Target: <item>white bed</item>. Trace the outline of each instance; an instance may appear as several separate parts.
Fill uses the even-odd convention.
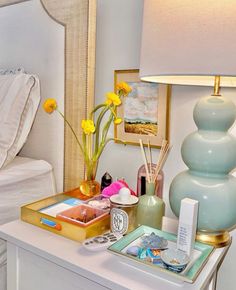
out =
[[[22,69],[0,70],[0,225],[19,218],[20,214],[20,207],[24,204],[31,202],[56,193],[55,180],[52,166],[47,161],[27,158],[17,156],[27,140],[31,128],[35,119],[40,101],[40,81],[36,75],[28,74]],[[6,246],[4,241],[0,240],[0,290],[6,290],[6,265],[7,261],[6,250]]]
[[[0,224],[6,223],[19,218],[20,210],[21,205],[52,195],[55,191],[55,181],[52,166],[47,162],[43,160],[37,160],[21,157],[16,157],[12,162],[2,169],[0,171]],[[6,290],[6,245],[4,241],[0,239],[0,290]]]
[[[55,187],[55,181],[52,166],[47,162],[43,160],[37,160],[29,158],[19,157],[17,156],[13,161],[0,171],[0,225],[13,220],[17,219],[19,216],[20,206],[35,200],[51,195],[56,192]]]

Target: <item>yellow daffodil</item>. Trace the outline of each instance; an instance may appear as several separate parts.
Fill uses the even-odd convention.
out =
[[[51,98],[46,100],[43,105],[45,111],[50,114],[55,110],[62,117],[74,136],[78,144],[80,149],[83,156],[86,167],[86,176],[87,180],[94,180],[96,173],[98,161],[107,143],[113,140],[118,140],[116,139],[108,137],[108,132],[111,124],[117,125],[121,124],[123,120],[117,116],[116,107],[120,105],[122,96],[127,96],[131,90],[130,86],[124,82],[122,82],[117,85],[117,94],[113,92],[108,92],[106,95],[106,99],[104,103],[99,104],[89,112],[87,119],[82,120],[81,124],[82,132],[81,140],[74,129],[72,125],[69,121],[60,110],[57,105],[56,100]],[[94,191],[92,189],[91,193],[86,191],[80,193],[85,195],[90,196],[90,194],[94,195]],[[107,120],[104,122],[105,117],[108,116]],[[80,129],[78,133],[80,133]]]
[[[127,96],[132,90],[132,88],[125,82],[121,82],[117,84],[116,88],[118,92],[119,93],[124,94],[122,95]]]
[[[89,119],[87,120],[82,120],[81,125],[82,128],[85,134],[88,135],[95,132],[95,126],[93,121]]]
[[[110,105],[112,104],[116,106],[119,106],[121,103],[120,97],[116,94],[112,92],[108,92],[106,95],[107,98],[105,103],[106,105]]]
[[[57,103],[55,99],[51,98],[48,99],[44,102],[43,107],[46,112],[50,114],[55,110],[57,109]]]
[[[114,124],[118,125],[122,123],[122,119],[121,118],[117,118],[115,119],[114,120]]]

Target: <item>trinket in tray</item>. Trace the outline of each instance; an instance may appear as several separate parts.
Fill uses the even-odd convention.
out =
[[[214,248],[213,246],[207,245],[199,242],[195,242],[193,253],[186,267],[179,273],[170,270],[171,267],[167,267],[162,259],[162,252],[168,249],[176,249],[176,244],[177,236],[173,234],[165,232],[146,226],[141,226],[125,236],[108,248],[109,251],[121,257],[123,261],[133,266],[153,274],[167,276],[175,281],[180,280],[193,283],[203,268]]]
[[[107,201],[102,199],[101,196],[95,197],[94,199],[82,200],[66,193],[65,193],[52,196],[26,205],[21,208],[21,219],[24,221],[68,238],[77,241],[82,241],[88,238],[99,235],[109,230],[110,226],[109,206]]]

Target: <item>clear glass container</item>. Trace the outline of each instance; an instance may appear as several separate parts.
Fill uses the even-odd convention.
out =
[[[146,192],[146,174],[145,165],[143,165],[139,168],[137,178],[137,195],[138,197],[145,194]],[[163,190],[164,174],[161,170],[157,178],[158,185],[155,189],[155,195],[159,197],[160,198],[162,198],[163,194]],[[156,167],[156,166],[157,165],[152,163],[152,172],[154,172]],[[148,163],[148,167],[150,166]]]

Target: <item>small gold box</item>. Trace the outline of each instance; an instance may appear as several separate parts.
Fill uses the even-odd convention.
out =
[[[59,194],[25,205],[21,207],[21,219],[24,221],[37,226],[41,228],[76,241],[82,241],[88,238],[102,234],[110,229],[110,216],[109,211],[99,219],[92,223],[90,222],[82,226],[65,221],[39,211],[45,208],[49,207],[69,199],[73,196],[68,191],[68,194],[66,193]]]

